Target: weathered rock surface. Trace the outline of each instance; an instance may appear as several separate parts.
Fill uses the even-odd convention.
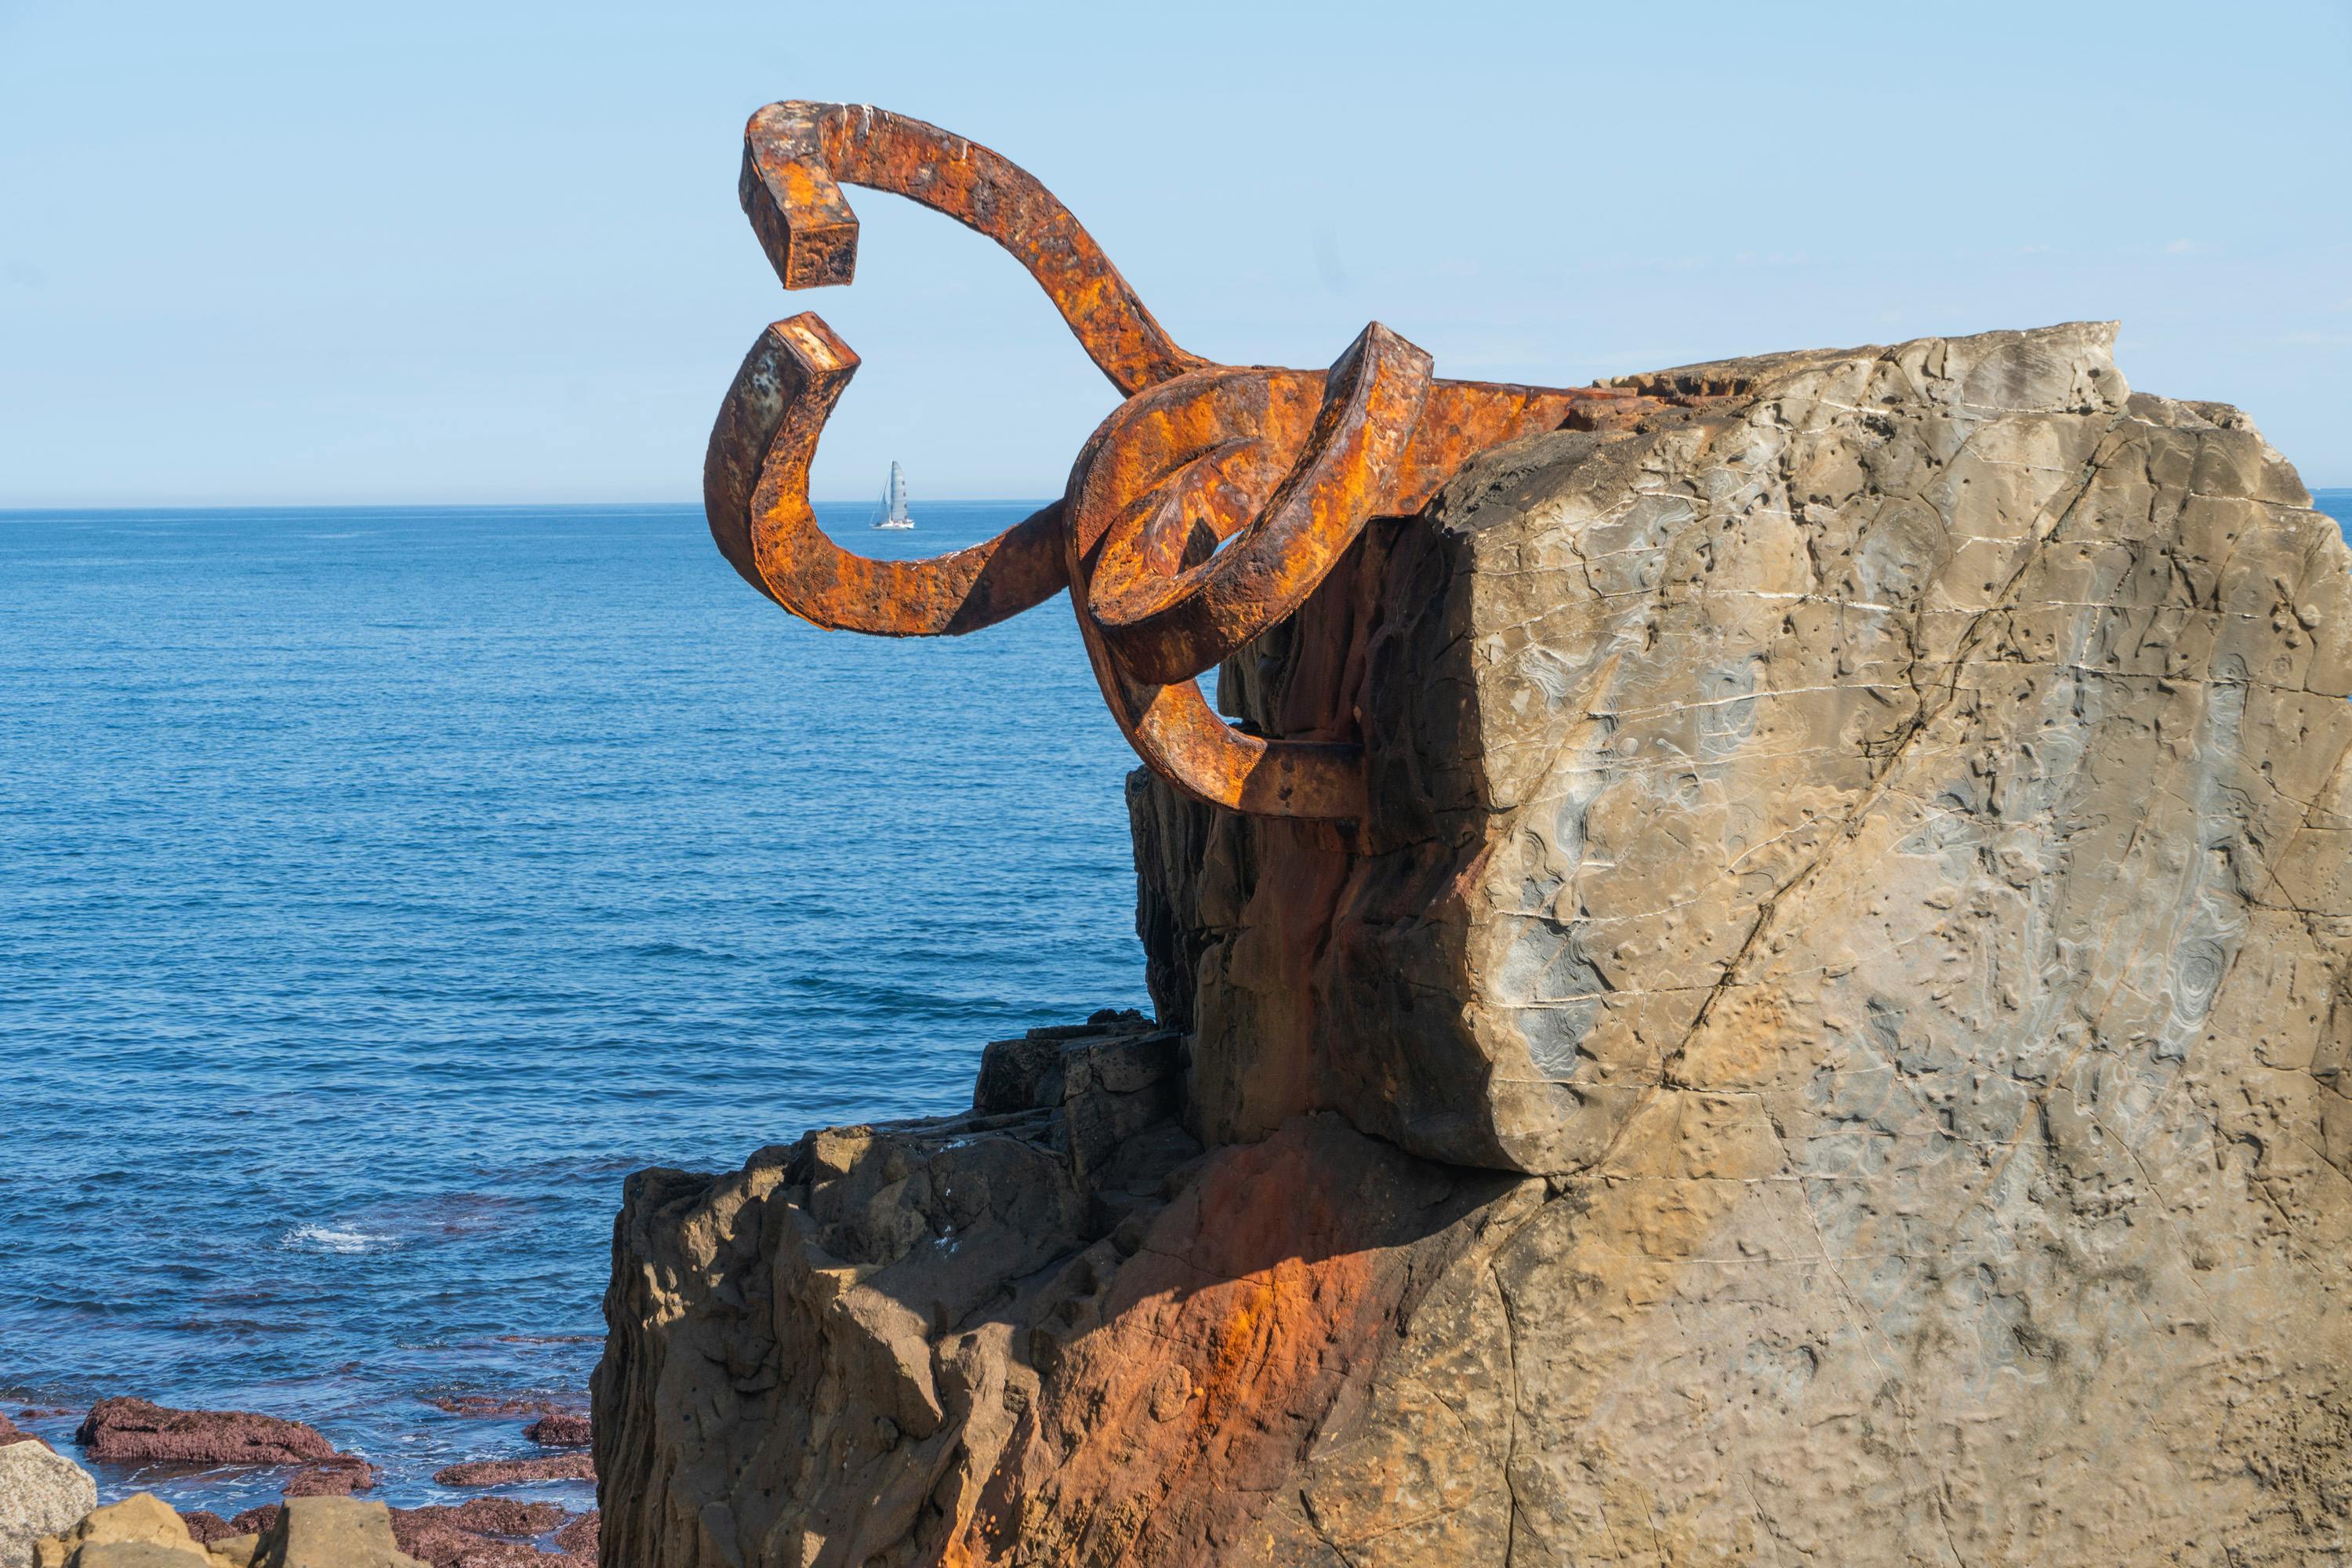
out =
[[[1171,1119],[1180,1067],[1177,1039],[1136,1017],[1105,1017],[1090,1026],[1045,1030],[990,1047],[974,1111],[959,1119],[824,1131],[756,1154],[745,1170],[721,1179],[662,1170],[634,1176],[615,1237],[615,1281],[606,1307],[617,1338],[593,1384],[603,1558],[608,1562],[797,1561],[822,1547],[858,1563],[918,1531],[933,1535],[969,1514],[1037,1386],[1035,1362],[1096,1312],[1108,1276],[1139,1247],[1200,1148]]]
[[[97,1506],[95,1479],[79,1466],[50,1450],[45,1443],[20,1436],[0,1447],[0,1568],[28,1568],[34,1560],[34,1543],[40,1538],[66,1531]]]
[[[92,1510],[55,1535],[45,1537],[35,1545],[33,1560],[40,1568],[248,1568],[246,1560],[216,1552],[194,1541],[176,1512],[152,1494],[141,1493],[119,1503]]]
[[[1042,1041],[992,1047],[971,1117],[813,1134],[726,1177],[635,1177],[616,1228],[609,1352],[594,1389],[607,1564],[832,1564],[2302,1563],[2352,1559],[2352,1113],[2343,1077],[2352,1045],[2352,552],[2240,414],[2130,393],[2098,326],[1704,365],[1639,381],[1722,395],[1622,432],[1538,436],[1479,458],[1419,518],[1381,525],[1297,618],[1226,668],[1224,703],[1270,733],[1329,733],[1360,712],[1375,809],[1356,834],[1213,814],[1142,778],[1131,787],[1145,939],[1164,1036],[1105,1036],[1081,1054],[1162,1040],[1110,1140],[1078,1135],[1102,1079]]]
[[[342,1497],[289,1498],[269,1527],[260,1534],[250,1568],[425,1568],[422,1563],[400,1551],[394,1540],[389,1510],[383,1504]]]

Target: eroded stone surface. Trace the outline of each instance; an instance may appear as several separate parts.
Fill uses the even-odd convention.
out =
[[[273,1522],[260,1535],[250,1568],[425,1568],[425,1564],[401,1552],[395,1542],[388,1510],[383,1504],[342,1497],[312,1496],[288,1499]]]
[[[1376,811],[1359,834],[1213,815],[1143,777],[1131,789],[1151,986],[1176,1040],[1120,1131],[1078,1140],[1059,1046],[993,1051],[975,1116],[940,1125],[819,1133],[728,1177],[640,1176],[616,1233],[613,1347],[596,1389],[608,1564],[1255,1563],[1318,1564],[2309,1563],[2352,1555],[2347,1262],[2352,833],[2352,557],[2288,468],[2234,410],[2131,394],[2095,325],[1701,366],[1652,379],[1735,395],[1627,432],[1535,437],[1473,463],[1424,517],[1384,526],[1295,620],[1227,668],[1225,702],[1272,732],[1302,734],[1363,712]],[[992,1194],[986,1266],[939,1262],[952,1187]],[[1211,1152],[1138,1183],[1115,1165],[1181,1125]]]
[[[1433,1278],[1536,1204],[1540,1182],[1439,1167],[1360,1135],[1333,1115],[1297,1120],[1267,1140],[1208,1154],[1167,1120],[1137,1130],[1084,1179],[1074,1169],[1088,1118],[1062,1107],[1018,1119],[998,1113],[814,1135],[725,1178],[653,1173],[635,1180],[615,1238],[614,1343],[596,1380],[604,1561],[667,1564],[971,1562],[1192,1561],[1203,1538],[1245,1540],[1328,1414],[1368,1388],[1373,1370]],[[1075,1033],[1055,1043],[1066,1071],[1030,1079],[1156,1097],[1178,1067],[1162,1036]],[[964,1257],[940,1215],[968,1214]]]
[[[937,1540],[964,1519],[1038,1384],[1034,1358],[1070,1313],[1083,1313],[1116,1259],[1130,1254],[1198,1146],[1171,1119],[1180,1063],[1176,1038],[1137,1018],[1106,1016],[1088,1027],[1045,1030],[991,1047],[976,1109],[963,1118],[814,1131],[795,1145],[761,1150],[741,1172],[718,1178],[657,1170],[633,1177],[614,1236],[615,1275],[605,1308],[614,1336],[593,1385],[604,1560],[647,1563],[862,1562],[914,1535]]]
[[[67,1528],[35,1543],[32,1560],[40,1568],[245,1568],[242,1564],[197,1542],[173,1510],[151,1494],[139,1493],[122,1501],[91,1510]]]

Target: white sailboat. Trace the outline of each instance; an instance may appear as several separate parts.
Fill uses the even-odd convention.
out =
[[[872,525],[874,529],[893,531],[911,530],[915,525],[907,510],[907,489],[901,465],[895,459],[891,462],[889,474],[883,497],[882,510]]]

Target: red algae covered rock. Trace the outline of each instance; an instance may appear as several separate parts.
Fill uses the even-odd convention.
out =
[[[554,1536],[555,1544],[565,1552],[584,1563],[593,1564],[598,1560],[601,1520],[598,1510],[591,1510],[561,1528]]]
[[[241,1511],[229,1521],[230,1532],[236,1535],[266,1533],[275,1522],[281,1506],[278,1504],[265,1504]]]
[[[246,1533],[229,1521],[211,1510],[198,1510],[180,1514],[192,1539],[199,1544],[205,1544]]]
[[[0,1447],[21,1442],[35,1442],[46,1448],[52,1446],[37,1436],[21,1430],[5,1415],[0,1415]]]
[[[524,1429],[524,1436],[540,1446],[552,1447],[586,1447],[592,1443],[592,1426],[589,1416],[572,1413],[553,1413],[532,1423]]]
[[[392,1510],[392,1530],[401,1550],[437,1568],[488,1568],[492,1564],[544,1563],[558,1561],[530,1544],[530,1538],[542,1535],[566,1522],[568,1512],[558,1504],[485,1498],[457,1504]]]
[[[364,1466],[356,1457],[341,1453],[318,1431],[303,1424],[249,1412],[179,1410],[131,1396],[103,1399],[91,1408],[75,1436],[89,1459],[116,1463],[165,1461],[199,1464],[268,1466],[325,1462]]]
[[[555,1400],[538,1395],[468,1394],[429,1397],[423,1402],[448,1415],[472,1418],[534,1417],[564,1414],[567,1407]]]
[[[341,1455],[331,1460],[303,1467],[289,1479],[281,1492],[284,1497],[340,1496],[373,1488],[376,1479],[373,1467],[353,1456]]]
[[[593,1457],[584,1451],[527,1458],[473,1461],[446,1467],[433,1476],[436,1485],[463,1488],[486,1488],[521,1483],[555,1480],[595,1480],[596,1473]]]

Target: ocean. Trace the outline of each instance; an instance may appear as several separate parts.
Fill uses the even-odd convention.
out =
[[[1146,1006],[1121,784],[1132,761],[1097,693],[1065,600],[965,639],[889,640],[814,631],[756,595],[717,554],[696,506],[0,514],[0,1107],[5,1107],[0,1221],[11,1280],[0,1296],[0,1403],[77,1411],[110,1394],[300,1417],[383,1467],[386,1501],[448,1500],[429,1476],[453,1460],[529,1452],[520,1424],[451,1418],[423,1399],[526,1390],[582,1400],[600,1345],[612,1216],[626,1173],[652,1164],[723,1170],[812,1126],[963,1107],[983,1042],[1108,1006]],[[987,537],[1029,506],[935,503],[912,533],[867,532],[864,507],[824,509],[829,526],[868,553],[928,554]],[[102,1473],[109,1496],[135,1485],[226,1513],[277,1495],[270,1474]],[[69,1416],[23,1421],[63,1447]]]
[[[898,642],[815,632],[760,600],[719,559],[694,507],[663,507],[0,513],[0,1105],[6,1110],[0,1219],[12,1279],[0,1299],[0,1403],[69,1413],[110,1394],[300,1417],[383,1468],[385,1501],[451,1500],[429,1478],[454,1460],[529,1453],[520,1424],[448,1416],[425,1401],[469,1393],[582,1398],[599,1345],[611,1219],[625,1175],[648,1164],[718,1170],[814,1125],[961,1107],[983,1041],[1108,1006],[1145,1005],[1121,788],[1130,760],[1097,694],[1064,602],[965,639]],[[1027,507],[940,503],[910,535],[866,532],[864,507],[825,509],[830,527],[868,552],[929,553],[986,537]],[[277,1495],[268,1473],[102,1469],[100,1485],[227,1513]],[[64,1447],[73,1413],[23,1421]],[[521,1489],[585,1506],[586,1487]],[[2352,521],[2352,491],[2321,504]]]

